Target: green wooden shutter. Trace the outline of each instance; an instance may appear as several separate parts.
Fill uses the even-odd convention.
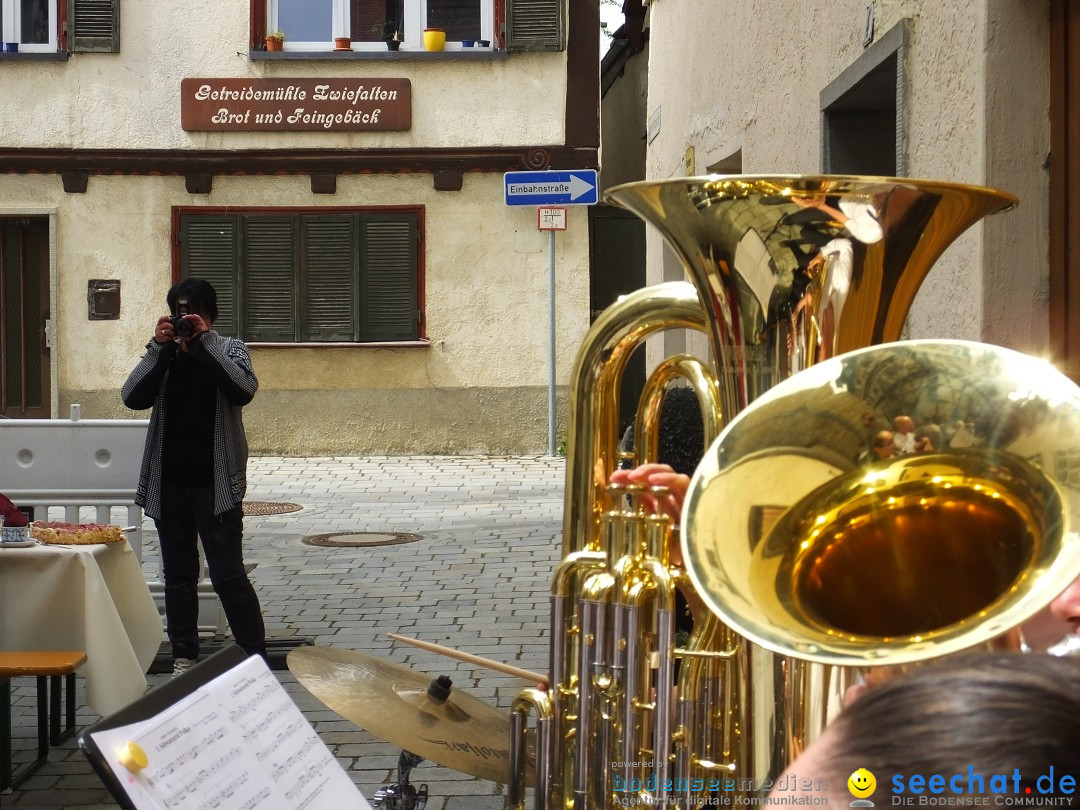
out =
[[[239,222],[235,216],[183,215],[180,222],[181,278],[201,278],[211,283],[217,292],[219,314],[213,325],[214,329],[226,335],[235,336],[239,334],[238,306],[239,302],[238,249]]]
[[[120,49],[120,0],[68,0],[68,49],[72,52],[87,52],[118,53]]]
[[[507,0],[506,13],[507,43],[506,47],[508,51],[562,51],[566,48],[565,0]]]
[[[242,339],[253,342],[293,342],[297,340],[296,319],[297,308],[298,246],[299,218],[250,215],[243,218],[242,273],[244,290]]]
[[[369,342],[376,341],[413,340],[418,338],[417,271],[417,243],[418,225],[416,214],[375,214],[362,216],[360,340]]]
[[[301,316],[300,341],[358,341],[357,307],[358,283],[357,217],[349,215],[303,216],[301,228],[301,283],[300,308]]]

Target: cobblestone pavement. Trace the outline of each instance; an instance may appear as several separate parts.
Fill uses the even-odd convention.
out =
[[[261,600],[269,638],[304,636],[316,644],[359,651],[405,665],[424,675],[450,674],[456,688],[505,711],[526,682],[387,639],[388,631],[435,642],[534,671],[546,672],[548,648],[548,593],[560,542],[564,465],[563,458],[441,457],[301,458],[262,457],[250,460],[248,501],[300,503],[301,511],[245,519],[246,559],[257,566],[251,576]],[[274,672],[369,801],[378,787],[394,780],[399,749],[375,737],[323,706],[286,671]],[[0,808],[117,808],[72,738],[50,752],[48,763],[15,792],[0,796]],[[505,786],[425,762],[412,772],[411,782],[429,785],[429,810],[495,810],[503,807]],[[330,548],[301,543],[303,537],[336,532],[399,532],[420,534],[419,541],[394,545]],[[17,763],[30,757],[34,730],[32,686],[23,679],[13,688],[13,722]],[[82,728],[100,719],[80,703],[77,722]],[[157,553],[150,540],[143,555],[152,574]],[[168,676],[150,675],[151,690]],[[82,698],[81,677],[76,692]]]

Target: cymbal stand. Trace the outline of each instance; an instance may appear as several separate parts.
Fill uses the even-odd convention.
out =
[[[398,782],[381,787],[376,791],[373,802],[375,808],[384,807],[388,810],[424,810],[428,797],[428,787],[425,783],[418,789],[409,782],[409,774],[413,768],[423,762],[423,758],[415,754],[402,750],[398,763]]]

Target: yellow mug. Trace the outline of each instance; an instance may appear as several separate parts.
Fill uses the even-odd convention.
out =
[[[443,51],[446,40],[446,33],[444,28],[425,28],[423,31],[424,46],[426,51]]]

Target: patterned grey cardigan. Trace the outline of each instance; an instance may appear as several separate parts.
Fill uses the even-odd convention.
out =
[[[240,410],[253,398],[258,386],[246,345],[238,339],[223,336],[212,329],[189,343],[190,357],[209,373],[217,386],[214,435],[214,476],[215,514],[220,514],[241,503],[246,492],[247,443]],[[146,515],[153,519],[161,519],[162,450],[164,435],[165,391],[171,362],[179,347],[175,342],[159,344],[151,339],[144,356],[129,376],[121,391],[124,404],[133,410],[152,409],[135,502],[143,507]]]

